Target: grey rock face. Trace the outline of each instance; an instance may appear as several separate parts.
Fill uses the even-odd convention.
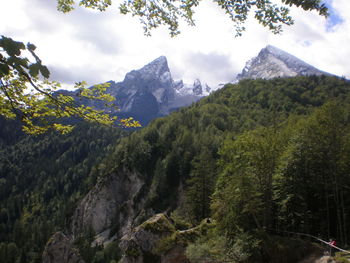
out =
[[[205,96],[209,95],[211,89],[206,84],[204,88],[198,79],[193,85],[184,84],[182,80],[178,81],[173,80],[169,69],[167,60],[165,56],[161,56],[138,70],[133,70],[127,74],[122,82],[108,81],[109,86],[106,92],[116,98],[115,103],[118,108],[106,108],[104,102],[85,99],[77,96],[76,92],[62,90],[58,92],[67,95],[76,96],[79,103],[93,107],[99,110],[105,110],[111,114],[115,114],[120,117],[133,117],[138,120],[144,125],[154,118],[167,115],[175,109],[180,107],[187,106]]]
[[[96,235],[95,239],[91,245],[107,245],[109,242],[117,240],[131,231],[134,225],[139,223],[138,216],[149,217],[154,213],[151,211],[147,212],[143,210],[144,200],[139,198],[135,200],[145,182],[139,178],[138,174],[119,170],[118,174],[112,174],[103,178],[95,186],[79,203],[73,215],[71,227],[71,236],[67,236],[60,232],[53,235],[47,243],[43,256],[43,263],[85,263],[80,257],[78,252],[73,245],[74,239],[87,230],[93,229]],[[117,232],[111,233],[112,227],[118,225]]]
[[[169,114],[173,108],[190,105],[192,102],[196,101],[210,93],[211,90],[206,84],[204,92],[201,83],[198,79],[196,80],[193,85],[184,84],[182,80],[176,81],[173,80],[168,65],[166,57],[162,56],[138,70],[134,70],[128,73],[123,81],[119,83],[114,83],[108,90],[108,92],[115,96],[120,103],[120,108],[122,112],[128,112],[138,115],[147,114],[154,117]]]
[[[172,109],[176,109],[182,107],[187,106],[210,94],[213,90],[206,84],[203,85],[199,79],[196,79],[193,84],[184,84],[182,80],[174,82],[175,96],[173,100],[169,102],[169,107],[168,111],[171,113]]]
[[[109,229],[113,223],[120,225],[119,233],[117,233],[117,236],[121,236],[128,232],[136,213],[138,213],[142,206],[142,202],[138,202],[137,207],[134,203],[134,197],[137,195],[144,183],[135,172],[134,174],[121,171],[117,174],[113,174],[105,178],[96,185],[84,198],[79,204],[74,213],[72,223],[72,231],[74,236],[76,236],[85,230],[91,227],[97,235]]]
[[[162,56],[155,60],[138,70],[134,70],[128,73],[125,77],[124,81],[117,84],[119,88],[116,97],[121,94],[126,96],[129,98],[121,105],[121,110],[127,112],[132,112],[134,108],[138,106],[137,99],[135,102],[135,96],[136,98],[143,94],[147,93],[149,97],[152,97],[156,100],[160,107],[160,109],[165,108],[168,102],[174,98],[174,91],[173,82],[170,71],[168,65],[166,57]]]
[[[241,74],[237,74],[236,80],[247,79],[256,79],[260,78],[265,79],[269,79],[279,77],[291,77],[299,75],[316,75],[329,74],[325,72],[321,71],[288,53],[273,46],[269,45],[261,50],[258,56],[248,61]]]
[[[80,256],[77,250],[73,247],[73,243],[71,239],[61,232],[56,232],[50,239],[47,243],[43,255],[43,263],[86,263]]]
[[[201,95],[203,94],[202,85],[200,81],[200,80],[197,79],[194,83],[193,86],[193,93],[196,95]]]

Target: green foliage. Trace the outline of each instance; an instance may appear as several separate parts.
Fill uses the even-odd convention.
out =
[[[345,242],[349,229],[342,210],[347,215],[349,207],[348,178],[350,147],[348,117],[350,83],[345,80],[327,76],[312,76],[267,80],[245,80],[235,85],[229,85],[197,103],[173,113],[167,117],[154,120],[146,127],[119,141],[116,147],[107,146],[121,135],[113,130],[87,126],[61,137],[53,133],[48,136],[11,138],[3,132],[13,130],[6,127],[0,135],[3,149],[0,153],[0,185],[1,189],[0,226],[0,241],[7,244],[13,242],[31,260],[40,260],[40,253],[49,235],[60,226],[67,226],[76,203],[96,181],[98,176],[104,176],[121,170],[135,172],[144,178],[145,184],[135,200],[145,199],[145,210],[150,209],[156,213],[176,210],[176,227],[185,230],[189,222],[196,223],[209,214],[208,205],[211,196],[212,214],[217,220],[216,235],[218,244],[226,244],[219,253],[223,257],[255,258],[255,254],[238,240],[244,240],[261,252],[260,241],[264,227],[279,230],[294,230],[333,236],[340,242]],[[181,235],[171,235],[164,243],[163,249],[183,240]],[[168,228],[161,225],[146,226],[155,231],[167,231],[172,234],[176,231],[174,227]],[[98,248],[89,260],[103,260],[102,248]],[[216,248],[209,240],[215,236],[206,239],[204,248]],[[108,159],[94,157],[109,152]],[[5,143],[5,138],[10,138],[10,143]],[[337,101],[333,103],[326,103],[331,100]],[[205,231],[198,234],[203,236]]]
[[[243,233],[236,236],[234,240],[230,240],[223,235],[220,235],[215,229],[208,232],[193,243],[188,246],[186,250],[186,255],[189,259],[191,263],[210,262],[216,263],[223,262],[247,262],[247,259],[251,257],[258,250],[260,246],[260,242],[255,238],[247,233]]]
[[[164,233],[170,233],[174,231],[175,229],[173,225],[169,220],[164,214],[157,214],[155,220],[150,219],[143,223],[140,227],[144,228],[144,230],[149,231],[155,234]]]
[[[299,262],[304,259],[310,257],[310,255],[323,255],[323,250],[322,246],[312,243],[308,241],[299,239],[286,237],[271,235],[264,235],[262,240],[262,254],[266,261],[273,263],[278,263],[282,262],[289,263]]]
[[[138,249],[131,246],[129,246],[125,252],[125,254],[127,257],[136,258],[139,256],[140,256],[141,252]]]
[[[199,235],[197,231],[193,230],[194,231],[176,231],[174,232],[170,235],[158,241],[155,248],[154,249],[154,253],[157,254],[161,254],[166,252],[177,246],[186,247],[188,243],[193,242]]]
[[[276,176],[276,196],[280,210],[279,218],[281,226],[306,232],[321,233],[328,237],[336,234],[338,240],[345,243],[347,239],[345,214],[348,209],[346,206],[348,193],[347,185],[350,183],[347,175],[350,163],[349,154],[349,120],[348,112],[349,104],[342,105],[337,102],[331,102],[317,110],[303,122],[292,138],[288,148],[281,158],[280,166]]]
[[[218,230],[230,239],[234,239],[237,234],[246,233],[253,233],[258,230],[269,229],[285,230],[318,235],[327,238],[331,236],[336,236],[340,243],[346,244],[348,233],[348,225],[345,219],[350,207],[348,207],[349,185],[348,171],[350,163],[349,154],[349,141],[350,121],[348,113],[350,100],[344,102],[332,101],[315,110],[311,115],[299,118],[291,117],[279,127],[274,126],[270,128],[260,127],[242,134],[226,141],[220,151],[221,156],[220,161],[222,171],[219,176],[212,203],[213,215],[218,223]]]
[[[284,148],[286,133],[279,132],[276,127],[268,128],[264,127],[260,127],[254,130],[245,132],[234,139],[227,139],[219,152],[221,156],[220,161],[221,171],[213,197],[212,208],[214,213],[214,217],[219,221],[219,228],[224,229],[228,236],[233,236],[238,233],[249,231],[255,228],[261,229],[271,227],[273,204],[273,175],[276,168],[277,159],[279,154]]]
[[[192,243],[202,235],[206,234],[209,230],[209,229],[213,229],[215,225],[211,223],[209,223],[205,220],[203,220],[198,226],[191,228],[183,230],[173,229],[173,231],[168,235],[158,241],[153,251],[156,254],[163,254],[168,251],[174,248],[175,247],[187,247],[188,244]]]
[[[179,230],[184,230],[189,228],[193,225],[188,222],[189,217],[183,218],[178,210],[176,210],[171,213],[170,217],[173,222],[176,229]]]
[[[117,242],[115,241],[108,244],[104,247],[101,245],[97,245],[93,246],[91,245],[94,240],[95,234],[94,230],[92,228],[88,228],[85,232],[81,234],[77,237],[76,236],[74,244],[78,249],[80,254],[85,262],[98,263],[106,263],[119,260],[121,256],[121,253]],[[129,253],[133,253],[130,250]]]
[[[103,170],[101,163],[104,156],[110,153],[114,147],[110,145],[126,133],[114,128],[101,127],[84,124],[79,124],[70,134],[60,135],[54,132],[38,136],[21,136],[13,144],[5,145],[0,151],[0,242],[6,244],[14,242],[19,250],[16,258],[26,257],[29,262],[41,262],[42,251],[49,237],[56,231],[69,227],[71,217],[74,211],[76,203],[85,195],[96,182]],[[17,122],[17,128],[21,127]]]
[[[158,231],[157,234],[161,234],[161,237],[156,243],[152,250],[152,254],[159,256],[164,255],[172,249],[177,248],[185,248],[188,244],[192,243],[202,235],[207,233],[209,230],[214,228],[215,224],[206,222],[208,220],[204,220],[197,226],[192,228],[184,229],[179,230],[175,228],[176,224],[173,222],[167,222],[172,225],[167,229],[161,232]]]
[[[348,254],[341,252],[337,252],[336,254],[335,252],[335,255],[334,259],[336,263],[345,263],[349,262],[349,254]]]
[[[208,198],[211,194],[211,184],[216,181],[218,153],[219,149],[226,138],[235,139],[237,135],[245,131],[253,129],[259,126],[271,126],[271,128],[263,128],[259,131],[251,132],[251,140],[250,145],[251,151],[243,156],[247,162],[255,160],[254,168],[251,173],[252,188],[248,191],[255,191],[258,186],[259,190],[252,199],[247,195],[247,200],[263,202],[264,208],[258,219],[261,225],[270,225],[268,216],[271,210],[271,188],[270,180],[273,172],[267,171],[276,164],[269,161],[270,156],[276,159],[282,149],[277,149],[279,144],[284,144],[283,139],[288,137],[279,128],[280,123],[291,115],[305,115],[310,113],[314,107],[320,106],[331,98],[337,98],[342,101],[347,99],[350,84],[346,81],[335,77],[317,76],[267,80],[245,80],[236,85],[228,85],[210,96],[189,107],[173,113],[165,118],[156,119],[143,129],[133,134],[121,142],[116,148],[115,152],[106,166],[106,170],[112,172],[123,167],[132,171],[136,171],[145,178],[148,191],[146,198],[146,208],[151,208],[156,212],[177,208],[180,216],[189,220],[200,221],[203,217],[207,217]],[[207,181],[204,198],[197,198],[201,191],[198,182]],[[246,147],[241,139],[242,151],[246,151]],[[261,184],[256,184],[255,178],[261,178]],[[267,155],[260,159],[258,153]],[[255,150],[255,142],[260,143]],[[260,168],[269,173],[260,172]],[[251,205],[249,209],[253,210],[255,206]],[[273,141],[276,136],[280,141]],[[203,207],[206,212],[202,213]]]
[[[103,259],[103,252],[100,252],[101,248],[97,246],[91,246],[91,244],[94,239],[95,234],[96,234],[92,227],[89,227],[74,240],[74,244],[78,249],[81,256],[84,260],[86,262],[93,262],[94,258],[98,263],[101,259],[101,256]]]
[[[42,62],[35,52],[36,47],[29,43],[25,46],[22,42],[15,41],[5,36],[1,36],[0,41],[0,115],[10,119],[19,118],[23,123],[23,130],[29,134],[40,134],[52,129],[64,134],[72,130],[73,126],[56,121],[60,118],[75,117],[88,121],[105,125],[112,125],[117,121],[117,117],[113,117],[101,111],[80,104],[71,96],[55,93],[61,87],[60,83],[53,81],[49,81],[50,72],[47,67],[42,64]],[[75,88],[80,90],[80,97],[90,99],[103,101],[109,105],[115,98],[110,95],[105,93],[108,84],[96,85],[90,89],[84,89],[84,82],[76,83]],[[122,119],[118,122],[123,126],[128,127],[140,127],[139,123],[130,119]],[[32,57],[25,57],[26,52],[30,53]]]
[[[198,223],[205,218],[210,217],[210,198],[213,192],[216,179],[216,161],[208,150],[209,149],[205,149],[200,153],[193,159],[192,163],[192,171],[191,169],[190,177],[187,181],[187,189],[185,197],[185,208],[188,213],[187,217],[194,223]]]
[[[275,4],[269,0],[249,1],[251,0],[242,1],[232,0],[228,1],[220,0],[213,0],[217,5],[225,11],[234,24],[237,36],[241,35],[245,29],[244,24],[253,8],[255,15],[255,19],[261,24],[276,34],[281,32],[282,24],[289,25],[293,24],[293,20],[289,15],[289,10],[287,6],[295,6],[303,8],[305,10],[316,10],[320,15],[327,16],[328,11],[325,5],[319,0],[299,1],[301,0],[282,0],[282,5]],[[200,0],[190,0],[186,1],[174,0],[150,1],[146,0],[134,0],[132,1],[123,1],[119,6],[121,14],[130,14],[139,18],[144,27],[145,34],[150,35],[151,30],[160,26],[167,26],[172,37],[179,34],[179,20],[182,19],[189,25],[196,25],[193,17],[196,7],[200,4]],[[59,11],[68,12],[74,9],[75,2],[78,2],[80,6],[104,11],[112,4],[112,0],[57,0],[57,7]]]

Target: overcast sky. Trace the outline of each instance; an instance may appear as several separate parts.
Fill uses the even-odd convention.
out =
[[[79,8],[67,14],[56,11],[56,0],[0,0],[0,34],[20,41],[34,43],[37,47],[37,53],[50,70],[54,79],[68,85],[85,79],[90,85],[111,80],[122,81],[126,73],[134,69],[138,69],[162,55],[167,57],[169,66],[174,79],[181,79],[190,84],[197,78],[213,86],[231,81],[242,69],[248,59],[257,55],[262,48],[269,44],[276,46],[296,56],[321,70],[350,78],[350,0],[326,0],[331,9],[331,15],[328,20],[314,12],[307,12],[294,7],[291,13],[296,23],[289,27],[285,26],[282,35],[274,35],[251,18],[246,25],[247,30],[242,37],[235,38],[232,23],[217,6],[209,1],[201,1],[195,15],[196,27],[190,27],[183,25],[180,29],[182,34],[172,39],[165,28],[154,30],[151,37],[144,37],[142,27],[137,18],[119,14],[116,6],[111,7],[108,11],[102,13]]]

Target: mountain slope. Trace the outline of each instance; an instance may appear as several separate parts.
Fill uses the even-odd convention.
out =
[[[208,215],[208,207],[218,171],[217,161],[219,158],[218,151],[226,137],[234,137],[242,132],[261,126],[266,126],[282,122],[290,115],[305,115],[331,99],[337,98],[340,102],[348,99],[350,88],[350,83],[335,77],[319,76],[266,80],[242,80],[238,85],[229,85],[192,106],[151,122],[148,126],[126,138],[117,146],[116,151],[104,164],[106,173],[98,185],[80,203],[73,218],[74,235],[78,237],[82,230],[92,227],[102,243],[119,239],[131,232],[133,228],[146,220],[155,213],[165,211],[175,211],[192,223],[197,223]],[[119,189],[124,184],[129,189],[124,189],[128,194],[120,198],[113,189]],[[204,182],[204,188],[198,188],[198,182]],[[102,207],[101,199],[107,200]],[[102,209],[102,214],[95,214]]]
[[[100,127],[80,122],[70,134],[62,135],[54,132],[38,136],[31,136],[23,134],[10,144],[2,144],[0,151],[0,252],[1,262],[12,263],[12,259],[20,258],[22,262],[41,262],[41,255],[46,242],[52,233],[58,229],[65,229],[70,223],[70,218],[78,201],[85,195],[96,182],[99,172],[98,166],[105,155],[112,151],[112,147],[120,137],[124,136],[126,132],[116,128]],[[13,132],[20,131],[21,123],[3,121],[4,126],[1,127],[3,137],[7,140]],[[5,127],[12,127],[10,131]]]
[[[274,46],[268,45],[259,52],[258,56],[253,58],[247,62],[244,68],[241,73],[237,75],[236,80],[247,79],[255,79],[259,78],[268,79],[279,77],[308,76],[306,75],[330,75],[330,74],[319,70],[290,54]]]

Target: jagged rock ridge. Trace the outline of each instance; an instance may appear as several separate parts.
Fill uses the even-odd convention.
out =
[[[182,80],[178,81],[174,81],[171,75],[167,60],[165,56],[161,56],[138,70],[133,70],[127,74],[122,82],[109,81],[110,86],[106,91],[116,98],[116,103],[120,110],[115,114],[121,115],[132,116],[141,121],[145,124],[152,119],[169,114],[172,111],[180,107],[187,106],[205,96],[209,95],[211,89],[206,85],[202,85],[200,81],[195,79],[194,85],[184,84]],[[103,108],[104,105],[93,104],[98,108]]]
[[[331,75],[312,66],[292,55],[274,46],[268,45],[259,52],[258,56],[253,58],[247,62],[241,73],[237,75],[236,80],[238,81],[242,79],[256,79],[260,78],[265,79],[270,79],[278,77],[291,77],[299,75],[305,76],[306,75],[324,75],[322,74]]]

